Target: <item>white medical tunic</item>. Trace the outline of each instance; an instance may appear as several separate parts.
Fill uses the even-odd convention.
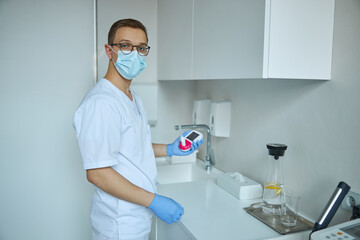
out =
[[[154,154],[151,141],[150,129],[141,99],[132,90],[133,102],[126,95],[106,79],[102,79],[88,92],[75,114],[74,122],[84,169],[111,167],[132,183],[150,192],[156,193],[156,179],[157,175]],[[145,207],[116,198],[96,187],[91,206],[91,223],[94,233],[102,239],[133,239],[141,237],[150,232],[153,213]]]

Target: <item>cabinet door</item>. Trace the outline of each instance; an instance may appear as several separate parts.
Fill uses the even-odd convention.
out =
[[[192,42],[193,26],[193,0],[158,0],[158,44],[159,48],[158,53],[158,76],[160,80],[188,80],[192,79],[192,54],[193,46]]]
[[[125,18],[133,18],[142,22],[145,26],[147,28],[149,40],[149,45],[151,49],[149,54],[146,58],[147,66],[141,74],[133,80],[140,83],[153,83],[157,82],[157,22],[156,13],[157,7],[156,0],[129,0],[125,1],[113,0],[97,0],[97,40],[98,78],[102,78],[106,73],[109,62],[109,60],[106,55],[104,48],[105,43],[107,43],[107,38],[108,32],[112,24],[116,21]]]
[[[265,41],[265,52],[268,47],[268,52],[264,53],[269,57],[264,59],[264,78],[289,78],[312,79],[330,79],[331,75],[332,44],[333,34],[334,8],[334,0],[267,0],[267,6],[269,30],[267,38]]]
[[[265,6],[264,1],[254,0],[228,0],[224,1],[218,0],[195,0],[194,9],[194,40],[193,75],[194,79],[225,79],[248,78],[262,78],[262,70],[264,38],[264,20]]]

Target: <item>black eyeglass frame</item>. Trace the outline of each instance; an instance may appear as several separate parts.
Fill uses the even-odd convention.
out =
[[[137,50],[137,51],[140,56],[147,56],[149,54],[150,50],[150,46],[146,45],[145,50],[146,48],[147,53],[145,54],[139,52],[138,48],[143,46],[145,45],[134,45],[130,43],[126,42],[122,42],[118,43],[113,43],[108,45],[113,46],[119,46],[120,50],[123,54],[127,55],[131,53],[133,50],[135,46]],[[122,44],[131,45],[132,47],[131,46],[131,50],[129,53],[128,51],[124,52],[121,50],[121,46]]]

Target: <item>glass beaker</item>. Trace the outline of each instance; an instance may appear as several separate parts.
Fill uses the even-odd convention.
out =
[[[267,144],[268,152],[269,152],[267,173],[264,185],[263,196],[262,209],[265,214],[273,214],[280,215],[281,207],[281,196],[280,194],[284,185],[283,161],[285,151],[287,148],[287,146],[283,144]]]

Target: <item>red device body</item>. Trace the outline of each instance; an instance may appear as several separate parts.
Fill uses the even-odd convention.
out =
[[[186,151],[190,150],[192,142],[188,141],[190,140],[185,139],[185,145],[182,145],[182,144],[181,140],[179,144],[179,149],[182,151]]]

